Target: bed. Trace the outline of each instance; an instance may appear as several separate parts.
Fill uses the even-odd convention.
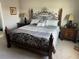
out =
[[[52,59],[52,52],[55,53],[56,52],[55,48],[59,33],[61,25],[60,27],[61,22],[62,10],[63,9],[59,9],[58,14],[59,12],[58,16],[58,20],[56,16],[54,16],[56,15],[52,13],[47,11],[47,9],[41,9],[43,10],[37,13],[33,13],[33,9],[31,9],[30,13],[31,21],[30,25],[27,25],[13,30],[9,30],[6,26],[5,28],[5,32],[7,40],[7,47],[10,48],[12,44],[21,48],[27,49],[33,52],[37,52],[36,53],[49,56],[49,59]],[[56,26],[51,26],[51,25],[55,25]],[[55,23],[57,24],[54,24]]]

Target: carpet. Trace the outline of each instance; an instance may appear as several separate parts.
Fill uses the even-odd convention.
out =
[[[34,53],[30,52],[26,50],[21,49],[13,47],[9,48],[7,48],[6,43],[7,45],[6,40],[4,34],[2,34],[4,35],[0,34],[1,35],[3,36],[0,37],[0,59],[48,59],[48,57],[46,56],[41,56]],[[74,43],[70,41],[66,41],[64,40],[62,41],[58,39],[57,45],[56,48],[56,55],[55,53],[52,57],[54,58],[52,59],[79,59],[79,52],[78,52],[74,50],[74,46],[75,44]]]

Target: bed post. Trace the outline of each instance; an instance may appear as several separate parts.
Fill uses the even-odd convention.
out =
[[[62,10],[63,12],[62,8],[60,9],[59,9],[58,13],[58,17],[59,23],[58,24],[61,29],[61,25],[62,15]]]
[[[33,16],[33,9],[29,9],[29,18],[30,22]]]
[[[7,27],[5,27],[5,33],[7,41],[7,47],[10,48],[11,47],[10,38],[9,31]]]
[[[56,52],[53,44],[53,35],[51,34],[49,39],[49,59],[52,59],[52,52],[55,53]],[[53,50],[53,51],[52,51]]]

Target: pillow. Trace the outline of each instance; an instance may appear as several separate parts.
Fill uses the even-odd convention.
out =
[[[47,20],[45,26],[58,26],[58,24],[59,20]]]
[[[37,25],[38,26],[45,26],[45,21],[41,23],[40,21]]]
[[[39,22],[39,23],[43,23],[44,21],[42,18]]]
[[[45,24],[43,23],[38,23],[37,26],[45,26]]]
[[[37,19],[32,19],[31,23],[29,24],[36,24],[41,20]]]

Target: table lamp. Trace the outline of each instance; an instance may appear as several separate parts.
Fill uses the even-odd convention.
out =
[[[71,14],[70,13],[69,20],[69,21],[73,21],[74,20],[74,16]]]

